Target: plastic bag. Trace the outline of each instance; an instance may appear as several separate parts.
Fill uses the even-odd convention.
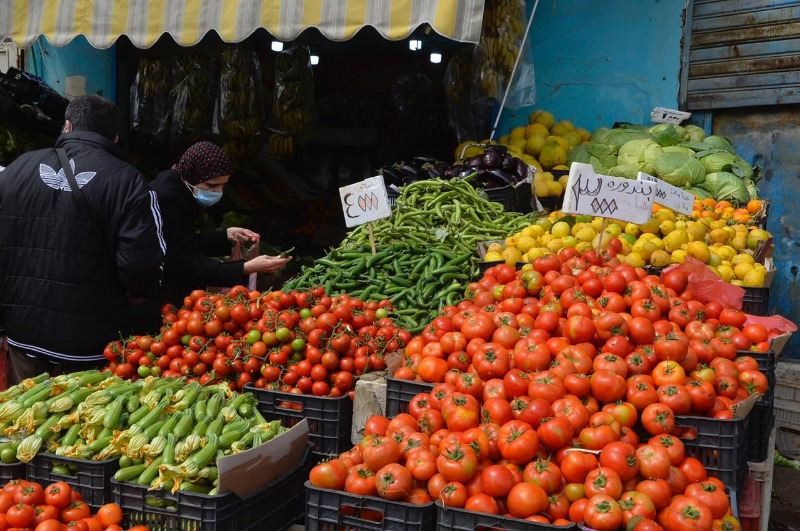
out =
[[[501,102],[519,54],[521,54],[505,106],[514,109],[535,103],[536,99],[534,74],[531,50],[525,41],[524,36],[528,21],[525,0],[488,0],[484,12],[481,38],[474,51],[473,62],[473,101],[479,101],[482,96]]]
[[[166,60],[143,58],[139,59],[139,64],[135,78],[130,90],[130,130],[133,138],[140,144],[161,146],[166,144],[167,136],[167,124],[169,113],[170,73]]]
[[[306,46],[295,46],[278,54],[275,61],[275,79],[271,123],[272,127],[275,131],[270,137],[268,144],[270,156],[277,161],[285,162],[293,156],[297,146],[302,146],[310,138],[315,120],[314,84],[310,55],[310,49]]]
[[[677,270],[686,272],[689,278],[688,289],[692,289],[698,300],[705,303],[712,300],[719,301],[722,305],[741,309],[745,290],[738,286],[727,283],[714,273],[706,264],[696,259],[687,256],[684,263],[666,268],[664,272]]]
[[[212,120],[214,109],[214,91],[209,89],[209,73],[211,69],[211,59],[204,53],[194,53],[189,55],[175,58],[173,62],[173,77],[174,81],[170,94],[170,100],[171,118],[169,139],[171,144],[181,147],[186,147],[199,141],[209,139],[212,131]]]
[[[263,143],[262,128],[264,117],[264,109],[259,61],[254,51],[245,45],[236,45],[223,48],[221,55],[219,89],[217,94],[212,131],[224,135],[226,143],[222,146],[235,165],[239,165],[243,159],[256,153]]]
[[[487,138],[490,127],[492,104],[490,98],[474,99],[472,92],[472,51],[468,49],[463,49],[453,56],[449,62],[443,80],[449,124],[459,143],[471,140]]]

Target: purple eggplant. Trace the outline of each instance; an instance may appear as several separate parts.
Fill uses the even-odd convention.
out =
[[[494,168],[486,170],[489,179],[496,181],[502,186],[508,185],[513,186],[516,184],[516,180],[513,176],[506,172],[501,169]]]
[[[483,166],[490,169],[499,168],[501,164],[501,155],[498,151],[494,150],[489,150],[487,149],[484,153],[482,157]]]

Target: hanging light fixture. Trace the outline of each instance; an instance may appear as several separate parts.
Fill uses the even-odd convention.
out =
[[[284,43],[279,41],[272,41],[271,46],[272,51],[279,52],[283,51],[284,47]]]
[[[318,65],[319,63],[319,56],[315,55],[311,55],[310,57],[310,61],[312,65]]]
[[[410,50],[415,51],[421,50],[422,46],[422,40],[413,39],[409,41],[409,46]]]
[[[437,63],[435,64],[441,63],[442,59],[442,57],[441,53],[437,52],[432,52],[430,55],[430,62],[433,63]]]

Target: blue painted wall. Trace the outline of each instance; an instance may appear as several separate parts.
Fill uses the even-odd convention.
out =
[[[539,0],[530,34],[536,81],[536,105],[515,110],[504,109],[497,136],[506,133],[513,127],[527,122],[527,117],[533,109],[549,110],[558,119],[570,120],[577,126],[592,130],[600,126],[610,126],[617,121],[650,124],[650,110],[657,106],[678,109],[684,1],[673,0]],[[531,10],[534,0],[527,0]]]
[[[61,94],[69,98],[80,95],[76,89],[68,90],[67,78],[73,76],[84,77],[86,94],[100,94],[115,102],[116,96],[116,53],[113,47],[104,50],[94,49],[82,35],[78,35],[68,45],[61,47],[54,47],[42,36],[32,46],[25,51],[25,70],[42,78],[53,88]]]

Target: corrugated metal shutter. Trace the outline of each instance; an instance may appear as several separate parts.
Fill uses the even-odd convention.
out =
[[[794,103],[800,102],[800,0],[693,0],[687,13],[686,25],[688,46],[684,50],[684,66],[681,85],[682,108],[691,111],[723,108]]]

